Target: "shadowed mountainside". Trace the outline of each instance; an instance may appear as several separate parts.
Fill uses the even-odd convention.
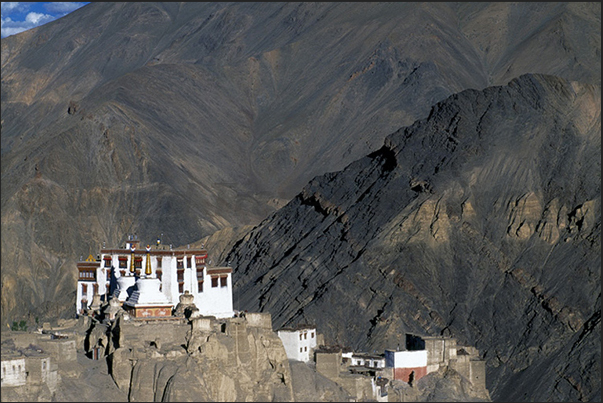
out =
[[[2,82],[1,93],[2,323],[28,318],[52,319],[74,315],[77,258],[96,253],[102,244],[117,245],[133,232],[146,243],[163,233],[165,243],[180,245],[201,239],[221,229],[256,224],[295,195],[312,177],[340,169],[380,147],[386,135],[429,114],[430,106],[459,91],[503,84],[523,73],[551,73],[565,79],[600,85],[600,3],[105,3],[91,3],[54,22],[2,40]],[[531,205],[533,196],[516,202]],[[579,205],[567,202],[565,206],[573,210]],[[432,259],[449,259],[435,254]],[[513,229],[526,232],[526,226]]]
[[[316,177],[288,204],[270,216],[238,242],[226,257],[236,269],[232,277],[240,305],[251,311],[270,311],[275,328],[314,321],[327,340],[365,351],[394,348],[404,332],[432,335],[453,335],[463,344],[475,345],[487,362],[487,386],[494,401],[596,401],[600,399],[600,296],[601,108],[600,86],[566,81],[553,76],[524,75],[505,86],[492,86],[482,91],[466,90],[435,105],[427,117],[387,137],[382,148],[353,163],[341,171]]]

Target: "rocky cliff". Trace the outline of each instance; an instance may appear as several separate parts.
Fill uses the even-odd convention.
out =
[[[259,326],[243,318],[236,318],[218,321],[211,318],[194,319],[199,323],[178,320],[151,322],[124,320],[121,316],[113,323],[98,324],[89,331],[88,350],[102,345],[101,352],[108,365],[108,370],[119,390],[128,396],[128,401],[250,401],[293,401],[295,397],[293,392],[290,367],[281,341],[271,328],[269,323]]]
[[[600,3],[198,3],[93,2],[50,24],[1,40],[1,90],[2,322],[47,320],[74,315],[76,259],[97,253],[102,244],[119,245],[130,232],[149,242],[164,233],[163,243],[181,245],[203,238],[222,228],[256,224],[292,198],[314,176],[339,169],[380,147],[386,135],[427,115],[432,105],[459,91],[505,83],[522,73],[545,73],[583,82],[600,83]],[[512,229],[526,235],[528,226]]]
[[[530,74],[482,91],[466,90],[436,104],[425,118],[386,137],[383,147],[339,171],[315,177],[292,201],[258,225],[236,244],[226,258],[232,262],[234,285],[242,308],[270,312],[276,327],[313,321],[329,341],[368,351],[395,347],[404,331],[432,335],[453,335],[463,344],[476,346],[487,363],[487,386],[494,401],[561,400],[600,400],[600,271],[601,109],[600,86],[568,81],[556,77]]]

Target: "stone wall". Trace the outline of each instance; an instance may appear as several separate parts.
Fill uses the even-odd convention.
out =
[[[325,352],[321,352],[317,351],[315,355],[316,363],[316,370],[323,375],[328,378],[337,382],[341,368],[341,351],[329,353]]]
[[[435,336],[433,337],[424,337],[425,343],[425,348],[428,352],[427,361],[427,373],[437,371],[442,366],[447,366],[450,360],[456,358],[456,352],[457,346],[456,339],[448,337],[441,337]]]
[[[342,386],[344,390],[357,399],[355,400],[357,401],[374,400],[373,391],[372,378],[370,377],[358,374],[341,373],[337,380],[337,383]]]
[[[245,317],[247,320],[249,326],[254,327],[258,327],[272,330],[272,326],[271,315],[270,313],[245,313]]]
[[[110,373],[121,390],[128,393],[131,401],[167,400],[172,401],[236,401],[250,399],[257,401],[293,401],[293,395],[290,369],[282,343],[271,327],[271,319],[269,315],[252,316],[250,321],[245,317],[218,319],[211,317],[194,318],[190,321],[140,324],[120,319],[113,325],[110,332],[114,346],[109,349],[108,361]],[[150,343],[157,339],[160,343]]]
[[[52,339],[48,340],[44,340],[39,342],[40,347],[47,352],[53,357],[56,362],[71,362],[75,361],[77,356],[76,343],[76,339]]]

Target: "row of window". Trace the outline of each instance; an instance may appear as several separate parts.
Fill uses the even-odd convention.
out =
[[[127,268],[128,261],[126,257],[119,257],[119,268]],[[134,263],[136,268],[142,268],[142,257],[136,256]],[[177,268],[181,269],[185,268],[183,258],[177,258]],[[196,265],[205,265],[205,257],[201,257],[196,259]],[[106,257],[105,260],[105,267],[110,268],[112,264],[112,261],[110,257]],[[162,257],[156,257],[157,267],[160,268],[162,267]],[[186,267],[188,268],[192,267],[191,257],[187,257],[186,261],[187,263]]]
[[[79,274],[79,279],[86,280],[90,279],[94,279],[96,278],[96,274],[94,270],[89,270],[84,271],[80,271]]]
[[[301,347],[300,346],[300,353],[305,352],[307,352],[307,347],[303,347],[303,352]]]
[[[15,365],[12,365],[12,370],[14,373],[17,369]],[[6,367],[2,367],[4,375],[6,375]],[[21,372],[21,365],[18,365],[18,372]]]
[[[87,292],[87,284],[82,284],[82,294],[86,294]],[[98,284],[93,284],[93,289],[94,293],[98,293]],[[109,283],[106,284],[107,289],[110,287]]]
[[[223,287],[227,287],[227,279],[226,275],[221,277],[212,277],[211,280],[211,284],[212,288],[217,288],[218,286]],[[183,278],[179,277],[178,282],[179,288],[179,292],[183,294],[184,286],[184,282]],[[203,290],[203,285],[204,281],[202,280],[198,280],[197,285],[197,292],[202,294]]]
[[[308,333],[306,332],[302,333],[300,333],[299,338],[300,336],[300,340],[307,339]],[[314,332],[311,332],[311,338],[314,338]]]
[[[12,371],[14,372],[16,371],[21,372],[22,366],[21,368],[21,365],[14,366],[16,365],[12,365]],[[42,369],[46,371],[47,365],[46,361],[42,361]],[[2,367],[3,373],[5,376],[7,372],[7,370],[6,366],[5,366]]]

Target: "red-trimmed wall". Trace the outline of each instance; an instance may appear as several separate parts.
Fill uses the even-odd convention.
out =
[[[427,374],[427,367],[402,368],[394,368],[394,380],[401,380],[405,382],[409,382],[410,378],[410,374],[414,371],[414,382],[421,378]]]

